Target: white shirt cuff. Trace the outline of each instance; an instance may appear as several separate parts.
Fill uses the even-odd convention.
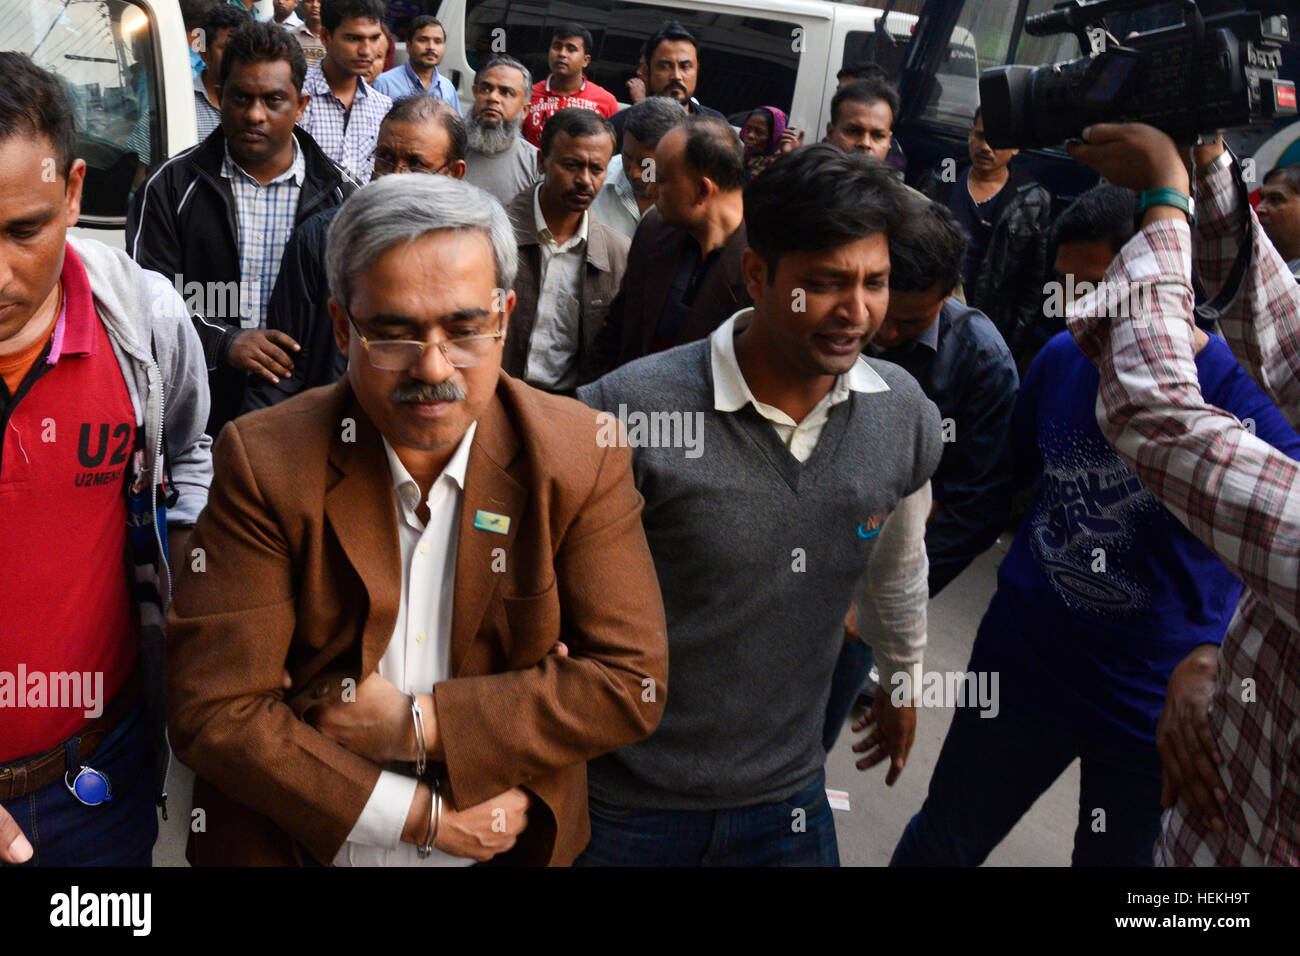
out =
[[[366,804],[348,837],[347,842],[379,847],[393,851],[399,847],[403,830],[419,784],[416,778],[385,770],[381,774]]]

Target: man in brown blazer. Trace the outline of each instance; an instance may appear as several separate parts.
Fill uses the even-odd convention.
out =
[[[591,373],[582,380],[584,384],[622,365],[649,354],[706,337],[732,315],[752,304],[741,271],[741,255],[746,246],[742,193],[745,177],[742,145],[726,120],[696,115],[662,137],[654,152],[653,208],[646,213],[633,237],[623,284],[596,339]]]
[[[502,342],[514,301],[515,243],[502,208],[482,191],[446,176],[393,176],[366,185],[337,215],[327,253],[336,341],[349,362],[346,378],[232,422],[218,437],[212,493],[194,531],[169,618],[169,728],[174,749],[197,774],[193,806],[203,810],[204,829],[192,835],[188,858],[196,864],[455,865],[483,861],[568,865],[589,840],[585,761],[650,735],[661,717],[666,689],[666,622],[626,448],[610,447],[593,410],[535,390],[500,372]]]
[[[606,120],[591,110],[572,107],[557,111],[547,121],[540,137],[539,166],[544,178],[540,184],[522,191],[507,209],[519,249],[519,268],[514,287],[517,299],[505,345],[503,367],[507,373],[545,391],[572,395],[579,383],[589,380],[593,366],[595,337],[604,324],[626,268],[630,239],[601,222],[590,207],[602,187],[614,149],[614,133]]]

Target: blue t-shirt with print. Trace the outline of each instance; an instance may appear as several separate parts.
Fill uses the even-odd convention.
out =
[[[1041,480],[1037,496],[999,570],[997,591],[979,628],[970,669],[999,672],[1000,700],[1011,708],[1072,729],[1092,739],[1117,745],[1151,745],[1172,669],[1196,644],[1221,642],[1242,590],[1238,579],[1153,496],[1106,442],[1094,416],[1100,375],[1066,332],[1054,336],[1032,363],[1022,384],[1011,426],[1017,488]],[[1240,365],[1222,339],[1212,336],[1195,361],[1205,401],[1253,424],[1255,435],[1292,458],[1300,461],[1300,438]]]

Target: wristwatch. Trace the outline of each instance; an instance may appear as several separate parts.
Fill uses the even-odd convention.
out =
[[[1196,221],[1195,204],[1191,196],[1172,188],[1161,188],[1142,191],[1139,195],[1136,210],[1140,213],[1154,206],[1163,205],[1172,206],[1181,210],[1187,215],[1190,225],[1194,226]]]

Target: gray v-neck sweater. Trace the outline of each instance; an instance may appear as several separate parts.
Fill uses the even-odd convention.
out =
[[[880,524],[902,498],[923,486],[937,467],[942,448],[939,413],[912,377],[893,363],[866,359],[890,388],[879,393],[857,393],[834,407],[811,456],[801,464],[751,404],[734,413],[716,412],[708,338],[630,363],[578,392],[584,403],[616,414],[642,412],[682,412],[703,423],[702,447],[635,447],[633,453],[636,483],[645,499],[643,522],[664,597],[670,658],[665,714],[652,737],[589,763],[591,796],[615,806],[654,809],[717,809],[780,801],[810,784],[826,760],[821,736],[832,673],[843,641],[843,622],[857,582],[867,570]]]

